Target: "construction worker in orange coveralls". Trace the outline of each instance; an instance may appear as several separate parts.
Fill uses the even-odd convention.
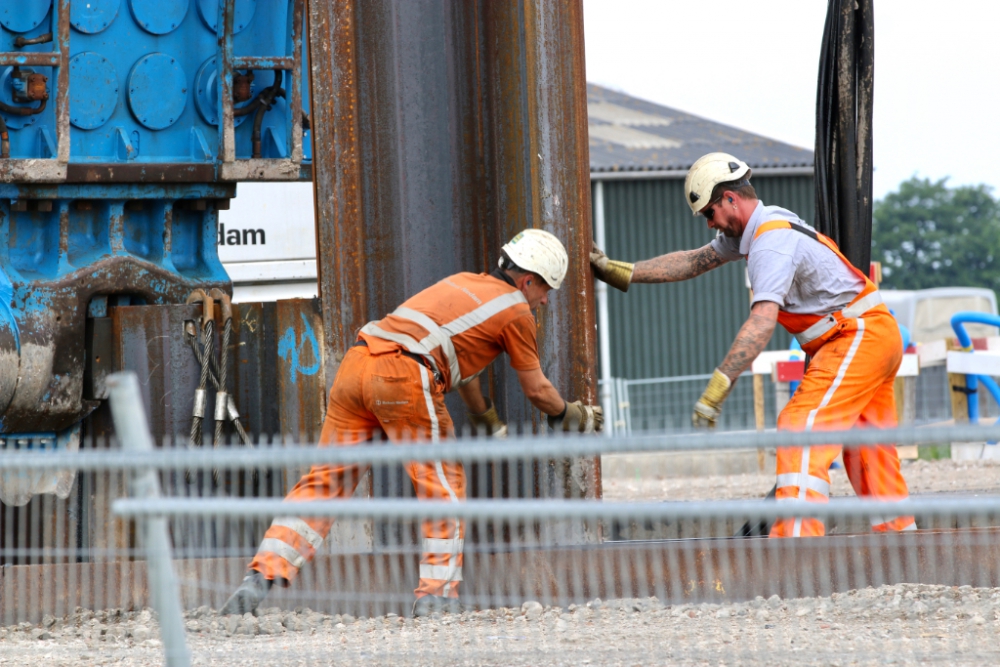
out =
[[[625,292],[632,282],[651,283],[672,282],[693,278],[730,261],[745,258],[753,295],[750,315],[693,410],[694,426],[713,428],[735,380],[765,348],[778,322],[796,337],[811,361],[799,387],[777,419],[779,431],[835,430],[856,427],[895,428],[894,379],[902,358],[902,343],[897,324],[874,285],[842,255],[834,242],[811,228],[791,211],[762,204],[750,182],[751,170],[745,162],[725,153],[711,153],[694,162],[685,179],[685,195],[694,214],[701,214],[719,235],[710,243],[696,250],[676,252],[633,264],[611,260],[596,247],[590,258],[597,277]],[[828,469],[842,449],[839,445],[779,448],[777,459],[776,499],[828,502],[830,490]],[[857,495],[886,501],[899,500],[909,496],[894,444],[843,450],[844,466]],[[771,528],[770,537],[823,536],[826,530],[822,520],[800,517],[778,519]],[[915,530],[913,516],[872,518],[874,531]]]
[[[482,394],[478,375],[502,352],[507,353],[527,399],[548,416],[550,427],[589,433],[601,430],[604,416],[600,407],[565,402],[540,369],[533,309],[547,302],[548,291],[559,288],[567,270],[568,256],[561,242],[547,231],[528,229],[504,245],[498,268],[491,274],[458,273],[416,294],[384,319],[366,325],[342,361],[330,393],[320,446],[359,444],[382,432],[395,442],[421,440],[435,442],[453,435],[453,424],[444,402],[444,394],[453,388],[460,393],[474,428],[494,437],[506,437],[506,427],[488,398]],[[319,547],[332,526],[333,519],[286,517],[275,518],[249,567],[250,571],[220,612],[244,614],[257,608],[275,581],[287,587]],[[413,610],[414,616],[461,609],[457,594],[462,577],[464,526],[458,519],[424,520],[420,578]],[[300,480],[285,499],[293,501],[350,497],[368,465],[317,465]],[[461,464],[445,461],[413,462],[406,465],[418,498],[456,502],[465,499],[466,479]]]

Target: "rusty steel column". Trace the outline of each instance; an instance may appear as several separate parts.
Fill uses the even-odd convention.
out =
[[[539,344],[544,372],[566,399],[597,403],[596,351],[596,315],[589,255],[592,239],[586,87],[582,1],[522,0],[483,4],[487,48],[485,82],[489,89],[491,132],[494,148],[490,170],[495,190],[497,244],[527,226],[551,231],[564,243],[570,256],[569,271],[561,289],[551,294],[549,306],[539,309]],[[600,468],[597,460],[577,460],[554,463],[565,497],[600,497]],[[523,398],[512,371],[497,372],[506,395],[507,418],[513,423],[530,419],[539,425],[541,415]]]
[[[456,271],[490,271],[496,264],[502,243],[527,226],[549,230],[561,239],[570,253],[570,271],[563,286],[537,314],[543,369],[566,398],[596,404],[596,328],[588,254],[591,244],[589,161],[581,1],[550,0],[480,1],[453,0],[310,0],[314,165],[321,288],[327,327],[327,377],[332,380],[341,356],[365,321],[382,317],[408,297]],[[511,424],[545,424],[521,393],[516,376],[499,358],[486,385]],[[550,476],[567,488],[540,490],[545,495],[600,497],[599,467],[592,461],[575,461]],[[457,425],[464,423],[464,409],[455,395],[447,401]]]

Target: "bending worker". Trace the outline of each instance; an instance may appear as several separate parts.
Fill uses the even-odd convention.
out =
[[[528,228],[503,246],[499,267],[490,274],[461,273],[450,276],[410,298],[384,319],[366,324],[342,361],[330,393],[319,446],[351,445],[370,440],[381,431],[393,442],[421,440],[436,442],[453,434],[453,424],[444,402],[444,394],[454,388],[465,402],[473,426],[496,438],[506,436],[506,428],[490,400],[483,395],[478,375],[501,353],[506,351],[527,399],[548,416],[550,427],[583,432],[601,430],[603,416],[601,408],[566,402],[541,371],[532,310],[547,303],[548,291],[559,288],[567,271],[568,256],[559,239],[547,232]],[[333,519],[277,517],[267,531],[241,585],[220,612],[224,614],[253,612],[275,582],[288,587],[304,564],[312,558],[331,528]],[[458,609],[459,584],[462,580],[464,525],[460,520],[424,520],[420,578],[413,610],[415,615]],[[298,482],[285,499],[299,501],[350,497],[368,465],[316,465]],[[406,466],[418,498],[457,502],[466,498],[466,479],[462,466],[452,461],[410,462]]]
[[[625,292],[632,282],[649,283],[675,282],[694,278],[727,262],[745,259],[753,294],[751,311],[721,365],[716,369],[703,395],[695,404],[692,418],[695,426],[713,428],[732,386],[769,342],[778,321],[793,335],[812,359],[800,385],[778,417],[779,431],[834,430],[861,427],[891,428],[897,426],[893,386],[903,351],[898,326],[873,283],[843,256],[833,241],[815,231],[789,210],[762,204],[750,182],[751,170],[743,161],[724,153],[711,153],[694,162],[685,179],[685,195],[693,213],[702,215],[718,237],[699,249],[675,252],[633,264],[610,260],[596,247],[590,258],[597,277]],[[828,502],[830,486],[828,469],[841,450],[840,445],[780,448],[777,457],[777,498]],[[880,445],[843,451],[846,471],[857,495],[895,501],[909,496],[894,445]],[[773,537],[825,535],[824,523],[814,518],[789,518],[777,520],[769,533]],[[902,531],[916,528],[912,516],[873,519],[874,531]]]

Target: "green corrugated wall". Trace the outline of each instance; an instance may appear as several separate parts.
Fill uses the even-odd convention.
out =
[[[626,295],[609,288],[611,367],[613,376],[634,379],[709,373],[721,362],[735,335],[749,313],[749,298],[745,283],[745,261],[727,264],[693,280],[680,283],[658,285],[634,284]],[[694,218],[684,200],[682,179],[604,181],[605,230],[608,256],[616,259],[635,261],[673,251],[701,247],[714,237],[702,218]],[[814,218],[814,184],[812,176],[757,176],[752,181],[762,201],[792,210],[811,223]],[[789,342],[788,334],[780,326],[768,349],[786,348]]]

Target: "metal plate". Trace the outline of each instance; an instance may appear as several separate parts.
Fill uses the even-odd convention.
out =
[[[189,0],[129,0],[131,11],[136,23],[149,33],[159,35],[168,34],[177,28],[186,16],[189,6]]]
[[[112,63],[101,55],[91,52],[85,52],[75,55],[70,61],[70,122],[77,128],[88,130],[99,128],[111,118],[117,106],[119,98],[119,84],[116,71]]]
[[[108,27],[116,18],[120,5],[120,0],[86,0],[82,2],[78,1],[71,3],[70,11],[70,21],[73,28],[82,33],[93,34],[99,33]]]
[[[188,87],[187,78],[179,62],[175,58],[163,53],[153,53],[140,58],[133,67],[129,75],[128,84],[128,98],[131,110],[139,122],[146,127],[153,130],[161,130],[169,127],[175,123],[185,109],[188,97]]]
[[[256,0],[235,0],[234,34],[240,33],[254,18],[256,7]],[[218,0],[198,0],[198,12],[205,24],[212,32],[217,32],[219,5]]]
[[[216,64],[216,57],[214,56],[205,61],[199,69],[195,77],[194,84],[195,88],[194,95],[197,110],[206,123],[218,126],[218,113],[219,93],[218,70]],[[253,115],[248,114],[243,116],[234,116],[234,126],[237,127]],[[255,72],[255,82],[251,84],[251,93],[256,95],[257,87]],[[236,107],[239,108],[251,102],[247,102]]]
[[[0,24],[12,32],[21,33],[27,32],[39,26],[48,14],[51,4],[51,0],[0,0]]]

